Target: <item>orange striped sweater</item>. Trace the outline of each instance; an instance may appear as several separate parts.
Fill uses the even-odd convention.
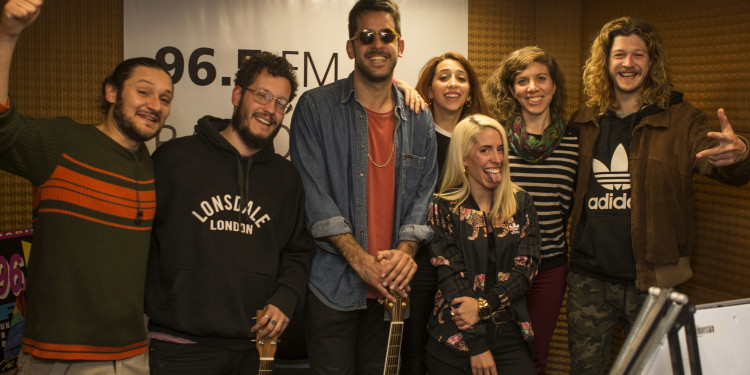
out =
[[[155,210],[155,197],[152,162],[145,145],[133,152],[124,148],[92,126],[79,124],[68,118],[34,119],[21,116],[12,105],[0,115],[0,168],[28,179],[34,187],[33,223],[35,233],[27,271],[26,287],[27,311],[22,350],[37,357],[62,360],[118,360],[144,353],[147,349],[143,317],[143,299],[150,232]]]

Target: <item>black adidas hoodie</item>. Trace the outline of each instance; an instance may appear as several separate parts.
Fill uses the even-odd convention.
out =
[[[630,199],[631,195],[629,165],[630,142],[635,129],[643,117],[665,111],[657,105],[650,105],[622,118],[612,111],[606,112],[599,120],[600,131],[594,151],[594,155],[592,176],[589,180],[582,213],[576,232],[572,234],[571,271],[611,283],[622,284],[635,284],[636,270],[631,238],[631,216]],[[669,106],[682,102],[682,93],[672,91]]]
[[[254,324],[252,317],[267,304],[274,305],[290,318],[303,301],[309,274],[309,264],[314,252],[304,221],[304,194],[300,178],[290,162],[274,152],[273,145],[269,145],[250,157],[243,158],[219,133],[230,121],[207,116],[199,120],[195,135],[174,139],[159,147],[153,155],[157,190],[157,206],[146,287],[146,312],[149,317],[149,329],[206,344],[232,349],[247,349],[254,346],[250,329]]]

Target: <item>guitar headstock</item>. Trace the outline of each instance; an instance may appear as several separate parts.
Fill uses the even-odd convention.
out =
[[[260,358],[272,358],[274,357],[277,345],[277,338],[266,338],[264,339],[256,339],[256,349],[258,350]],[[257,315],[256,319],[259,320],[264,316],[265,312],[264,310],[257,310]]]
[[[382,297],[379,300],[380,303],[384,305],[385,310],[388,312],[392,322],[403,322],[403,318],[409,302],[409,297],[403,297],[395,291],[390,291],[391,295],[396,299],[395,303],[386,298]]]

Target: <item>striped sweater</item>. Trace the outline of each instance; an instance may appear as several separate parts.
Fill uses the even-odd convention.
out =
[[[147,349],[143,317],[143,300],[150,232],[155,209],[155,196],[152,163],[146,147],[142,145],[135,153],[125,149],[93,126],[79,124],[68,118],[34,119],[21,116],[12,105],[0,115],[0,168],[28,179],[34,187],[33,217],[34,237],[28,266],[26,291],[27,309],[22,349],[37,357],[61,360],[118,360],[144,353]]]
[[[571,129],[566,129],[562,142],[547,159],[537,165],[528,162],[511,152],[509,157],[512,181],[521,187],[532,195],[536,209],[540,228],[541,242],[541,261],[540,270],[555,268],[567,262],[567,252],[566,229],[571,207],[573,190],[578,162],[578,133]]]

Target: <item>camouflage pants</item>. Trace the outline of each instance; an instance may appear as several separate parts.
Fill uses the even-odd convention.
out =
[[[637,317],[640,309],[648,294],[647,292],[639,292],[635,285],[619,284],[614,284],[570,272],[568,279],[569,291],[567,304],[568,341],[569,345],[572,374],[577,375],[590,374],[595,375],[604,374],[610,355],[610,347],[612,334],[618,323],[622,322],[627,333]]]

